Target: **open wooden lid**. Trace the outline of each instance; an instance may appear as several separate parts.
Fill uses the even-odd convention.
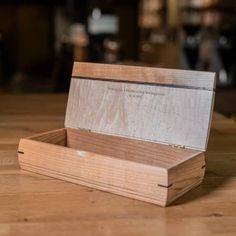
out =
[[[177,145],[199,150],[205,151],[206,149],[213,108],[215,81],[215,73],[166,69],[118,65],[113,65],[86,63],[74,63],[65,121],[65,128],[85,129],[93,132],[102,133],[144,140],[172,145]]]

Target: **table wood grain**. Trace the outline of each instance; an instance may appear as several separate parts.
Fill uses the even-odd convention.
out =
[[[236,123],[219,114],[214,114],[208,149],[206,156],[206,176],[202,185],[193,190],[175,202],[170,207],[165,208],[92,189],[32,173],[20,170],[17,158],[17,147],[20,138],[44,131],[60,128],[64,126],[64,118],[66,106],[67,95],[0,95],[0,235],[58,235],[129,235],[236,235]]]

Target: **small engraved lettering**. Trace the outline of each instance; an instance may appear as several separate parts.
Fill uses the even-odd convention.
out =
[[[157,92],[149,91],[138,90],[130,89],[123,88],[125,89],[123,89],[111,87],[108,87],[109,92],[110,91],[117,92],[129,93],[129,96],[132,97],[142,97],[144,95],[162,96],[163,96],[166,94]],[[132,94],[134,95],[131,95]]]

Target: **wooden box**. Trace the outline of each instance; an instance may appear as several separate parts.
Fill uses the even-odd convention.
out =
[[[20,140],[19,149],[19,161],[22,169],[34,172],[132,198],[165,206],[202,182],[205,170],[204,154],[206,150],[211,121],[214,97],[215,73],[127,66],[84,63],[74,63],[65,121],[65,128],[51,131]]]

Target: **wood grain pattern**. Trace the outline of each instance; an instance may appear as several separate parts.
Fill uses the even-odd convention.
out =
[[[146,67],[133,66],[121,65],[99,64],[93,63],[87,63],[75,62],[73,67],[72,76],[79,77],[97,78],[110,80],[138,82],[152,83],[156,83],[166,85],[186,86],[186,87],[210,90],[210,91],[214,90],[215,86],[215,73],[211,72],[190,71],[169,69],[165,69]]]
[[[105,81],[82,79],[72,79],[71,84],[66,115],[65,126],[68,128],[80,128],[89,130],[100,133],[104,133],[126,137],[130,137],[150,141],[185,146],[189,148],[201,150],[206,150],[210,122],[212,113],[214,92],[205,90],[156,86]],[[106,73],[110,74],[109,69]]]
[[[172,202],[193,188],[201,184],[202,181],[205,173],[205,158],[204,153],[201,153],[194,157],[195,158],[190,158],[181,163],[181,165],[177,165],[173,167],[168,170],[168,185],[172,185],[169,189],[168,187],[167,204],[168,204]]]
[[[119,236],[136,235],[155,235],[224,236],[234,236],[236,232],[236,145],[236,122],[214,112],[208,148],[206,154],[206,175],[202,184],[178,200],[171,206],[167,208],[160,207],[140,201],[115,195],[41,175],[32,172],[20,170],[16,151],[20,138],[53,129],[58,129],[63,126],[67,98],[67,94],[47,95],[16,95],[0,94],[0,236],[16,236],[20,235],[31,236],[39,236],[43,235],[58,236],[68,235],[73,236],[81,235],[88,236],[96,235],[100,236],[109,235]]]
[[[177,83],[172,84],[162,79],[161,71],[155,71],[155,83],[145,83],[145,77],[141,83],[130,83],[130,80],[117,80],[115,67],[111,66],[91,64],[90,70],[96,67],[95,72],[101,71],[105,75],[109,75],[110,80],[94,77],[72,79],[69,95],[65,124],[66,129],[57,130],[26,139],[20,141],[18,154],[21,168],[65,180],[129,197],[165,206],[201,182],[204,174],[203,168],[204,164],[204,158],[201,152],[195,150],[205,150],[213,107],[214,85],[210,89],[204,85],[196,87],[194,82],[183,84],[183,79],[179,79],[181,73],[184,77],[185,72],[166,70],[170,73],[164,75],[175,79]],[[136,68],[125,67],[129,77],[129,70],[132,74]],[[185,150],[177,150],[173,145],[183,146]],[[152,73],[147,75],[152,78]],[[190,148],[195,151],[186,150]],[[158,76],[161,82],[158,83]]]
[[[66,129],[64,128],[60,129],[46,132],[39,134],[33,135],[27,138],[30,139],[46,143],[48,143],[62,146],[66,146],[67,145],[66,130]]]
[[[26,140],[22,139],[20,145],[20,149],[24,152],[19,154],[19,158],[20,164],[23,169],[32,171],[72,182],[77,183],[102,190],[130,197],[137,199],[155,203],[161,205],[165,204],[167,195],[162,191],[166,191],[166,188],[159,187],[158,184],[166,185],[167,178],[167,174],[166,170],[159,167],[150,166],[120,159],[115,159],[94,153],[71,149],[31,140]]]
[[[133,161],[149,165],[163,167],[161,168],[169,169],[185,161],[193,156],[200,154],[202,152],[194,150],[174,148],[170,146],[151,142],[149,142],[114,136],[95,133],[72,129],[67,129],[67,146],[71,148],[76,149],[92,152],[102,155],[110,156],[121,159]]]
[[[202,167],[204,164],[204,158],[198,159],[202,154],[196,151],[188,150],[183,150],[160,144],[141,141],[118,137],[111,137],[107,135],[98,134],[70,129],[67,131],[60,129],[35,136],[30,139],[21,139],[19,146],[19,161],[22,169],[27,170],[57,178],[75,183],[84,185],[124,196],[157,204],[163,206],[169,204],[178,197],[190,190],[193,185],[199,184],[203,176]],[[59,140],[68,140],[65,147],[54,145]],[[173,178],[174,174],[169,175],[170,170],[175,173],[176,179]],[[175,170],[179,171],[177,175]],[[61,134],[62,138],[58,138]]]

